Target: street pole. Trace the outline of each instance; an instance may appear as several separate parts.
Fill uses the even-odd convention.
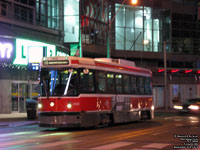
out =
[[[167,60],[166,56],[167,58],[166,53],[166,43],[165,41],[163,45],[164,51],[163,50],[164,55],[163,53],[164,57],[164,100],[165,110],[166,112],[168,108],[167,104],[168,106],[167,99]]]
[[[82,19],[82,13],[81,6],[82,4],[80,0],[79,2],[79,57],[82,57],[83,53],[82,55],[82,32],[81,31],[82,27],[81,23]]]

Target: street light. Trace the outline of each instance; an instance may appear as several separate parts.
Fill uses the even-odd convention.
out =
[[[116,17],[116,15],[117,15],[119,11],[127,0],[124,0],[121,4],[121,5],[113,17],[109,22],[108,32],[107,43],[107,58],[110,58],[111,56],[110,46],[110,42],[111,34],[110,36],[111,32],[111,27],[112,23]],[[136,5],[138,2],[138,0],[130,0],[130,1],[132,5]]]
[[[131,3],[134,5],[136,5],[138,1],[136,0],[131,0]]]

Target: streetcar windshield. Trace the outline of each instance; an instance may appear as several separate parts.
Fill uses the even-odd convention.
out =
[[[78,94],[77,89],[77,70],[73,69],[60,70],[50,69],[42,69],[41,72],[41,83],[42,91],[41,95],[44,96],[77,96]]]

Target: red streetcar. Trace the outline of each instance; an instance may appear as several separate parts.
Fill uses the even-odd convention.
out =
[[[114,123],[121,123],[144,119],[152,119],[154,116],[154,112],[151,80],[152,74],[150,70],[142,68],[136,67],[134,62],[121,59],[97,58],[93,59],[89,58],[82,58],[70,56],[69,57],[58,56],[54,57],[44,58],[41,63],[40,82],[42,90],[41,96],[39,97],[38,112],[39,125],[42,127],[56,127],[60,128],[65,127],[85,127],[107,125]]]

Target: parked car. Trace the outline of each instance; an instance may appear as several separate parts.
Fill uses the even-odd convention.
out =
[[[180,110],[180,112],[185,113],[189,113],[200,114],[200,98],[189,98],[191,99],[187,99],[186,102],[185,102],[181,105],[178,104],[174,105],[174,109]]]
[[[28,99],[26,100],[26,104],[27,118],[29,120],[33,120],[37,118],[37,109],[38,101],[34,99]]]

